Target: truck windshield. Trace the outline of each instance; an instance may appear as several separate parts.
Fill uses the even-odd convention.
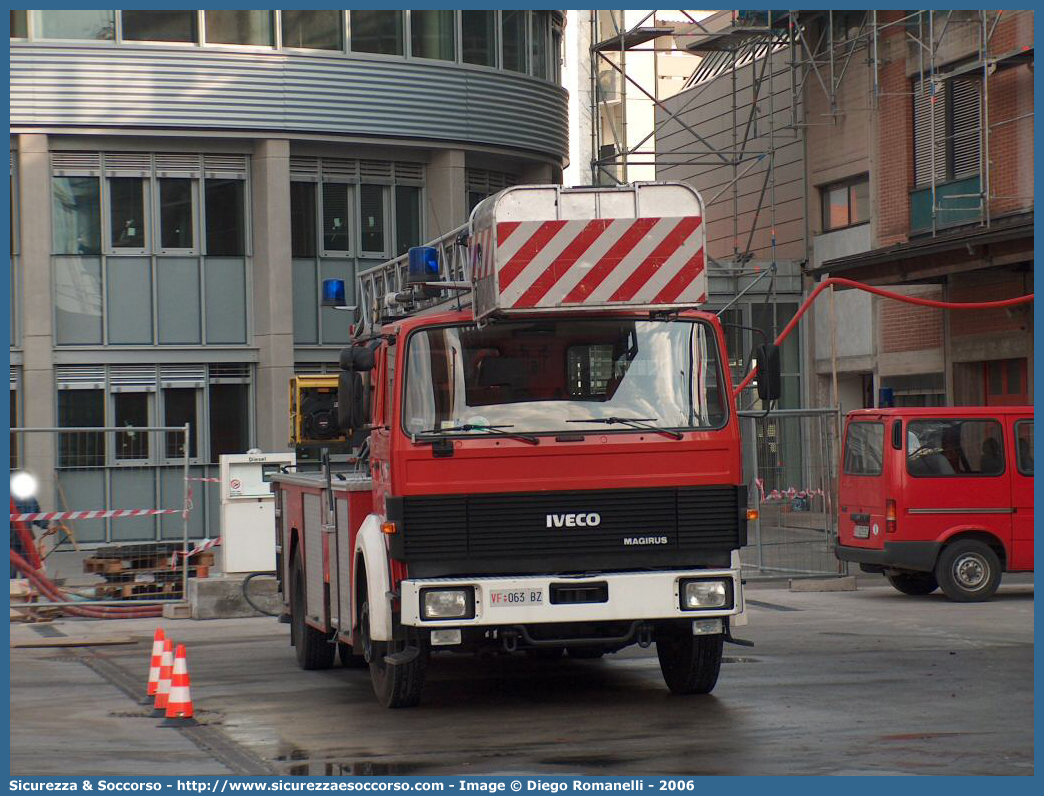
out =
[[[473,325],[432,328],[412,333],[408,343],[402,427],[410,434],[435,433],[470,434],[483,433],[482,427],[499,426],[516,433],[634,432],[635,426],[606,420],[611,418],[639,420],[650,427],[680,429],[721,427],[727,416],[717,340],[710,325],[701,321],[612,320],[550,320],[492,323],[481,329]]]

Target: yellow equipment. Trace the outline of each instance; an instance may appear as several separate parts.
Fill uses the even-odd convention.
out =
[[[329,446],[333,443],[345,443],[345,437],[339,426],[337,412],[338,374],[333,374],[293,376],[290,380],[290,444],[294,446],[311,445]]]

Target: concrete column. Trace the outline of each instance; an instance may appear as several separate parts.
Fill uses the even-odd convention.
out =
[[[53,311],[51,254],[50,169],[47,136],[42,134],[23,134],[18,136],[17,186],[19,211],[20,269],[19,313],[21,318],[23,357],[22,384],[22,425],[26,427],[52,427],[56,425],[56,394],[53,373]],[[24,461],[41,481],[40,502],[45,505],[51,492],[54,465],[54,440],[49,434],[30,434],[22,441]]]
[[[440,150],[434,152],[427,168],[426,182],[427,212],[427,239],[434,239],[465,223],[468,218],[467,193],[465,179],[465,153],[461,150]]]
[[[530,184],[543,185],[561,182],[561,169],[557,169],[550,164],[546,163],[533,163],[523,169],[519,175],[520,184]]]
[[[288,384],[293,372],[294,357],[291,253],[289,141],[284,139],[265,139],[256,142],[252,160],[251,188],[253,243],[253,317],[254,343],[260,348],[256,382],[256,445],[266,451],[289,450],[289,411]]]

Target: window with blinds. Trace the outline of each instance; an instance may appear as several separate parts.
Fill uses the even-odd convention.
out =
[[[978,173],[980,165],[980,140],[981,120],[980,81],[971,79],[955,79],[949,81],[950,97],[950,117],[949,121],[951,166],[952,176],[956,178]]]
[[[914,82],[913,111],[915,184],[919,186],[949,181],[978,174],[980,166],[981,111],[980,83],[978,79],[963,77],[948,79],[938,77]]]

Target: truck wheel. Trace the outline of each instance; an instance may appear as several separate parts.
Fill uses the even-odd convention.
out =
[[[1001,565],[997,555],[987,544],[974,540],[962,540],[943,548],[936,565],[935,576],[944,593],[952,600],[962,602],[984,601],[993,596],[999,586],[1001,578]]]
[[[298,664],[303,670],[328,669],[333,665],[336,650],[335,645],[329,642],[326,635],[307,624],[305,620],[305,591],[303,569],[299,555],[295,554],[292,565],[291,576],[291,632]]]
[[[887,575],[888,582],[897,590],[905,595],[920,596],[931,594],[938,588],[939,584],[934,574],[918,572]]]
[[[373,641],[370,636],[369,623],[369,602],[362,602],[360,624],[364,642],[365,659],[369,665],[372,684],[378,700],[385,708],[415,707],[419,702],[424,683],[428,658],[428,649],[418,642],[419,654],[412,660],[394,665],[385,661],[385,656],[391,653],[404,652],[407,647],[406,641],[395,642]]]
[[[718,678],[723,652],[723,634],[697,636],[687,633],[668,634],[657,636],[656,645],[662,674],[669,689],[676,694],[706,694],[712,691]]]
[[[341,665],[346,668],[362,668],[368,666],[364,656],[354,654],[352,645],[344,642],[337,642],[337,650]]]

